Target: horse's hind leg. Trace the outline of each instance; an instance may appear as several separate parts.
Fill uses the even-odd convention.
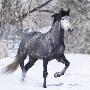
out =
[[[34,58],[29,56],[29,60],[27,64],[25,65],[24,70],[24,78],[23,76],[24,80],[26,76],[26,73],[29,69],[30,68],[32,67],[37,60],[37,59]]]
[[[64,69],[60,72],[56,72],[54,75],[55,78],[59,77],[63,75],[64,75],[65,71],[66,71],[70,64],[70,62],[66,59],[64,55],[61,55],[63,56],[59,56],[61,57],[57,59],[58,61],[59,62],[64,63],[62,64],[66,64],[65,65]]]
[[[25,72],[24,61],[25,60],[27,55],[22,55],[24,56],[20,57],[20,65],[22,72],[22,76],[21,80],[23,81],[25,76]]]
[[[38,59],[33,58],[29,58],[29,62],[25,65],[25,71],[27,72],[29,69],[30,68],[32,67],[37,60]]]

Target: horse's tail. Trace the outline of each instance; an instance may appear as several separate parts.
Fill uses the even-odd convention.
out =
[[[15,59],[12,63],[5,67],[4,72],[7,73],[12,73],[16,71],[19,66],[20,60],[20,51],[19,48]]]

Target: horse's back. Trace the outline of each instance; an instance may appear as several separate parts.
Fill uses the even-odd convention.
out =
[[[30,54],[34,53],[34,55],[37,50],[35,49],[38,49],[40,44],[40,37],[42,37],[44,35],[40,32],[31,32],[27,34],[22,38],[20,45],[19,46],[19,47],[23,53],[25,51],[26,53],[27,51],[29,55]]]
[[[25,39],[29,39],[33,37],[34,36],[43,34],[41,32],[37,32],[35,31],[33,32],[28,33],[25,35],[24,36],[22,39],[22,40]]]

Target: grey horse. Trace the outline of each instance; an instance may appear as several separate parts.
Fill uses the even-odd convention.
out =
[[[24,36],[24,38],[22,39],[17,52],[16,58],[11,64],[6,67],[6,72],[10,72],[9,73],[16,71],[15,70],[18,68],[19,64],[22,70],[22,80],[24,80],[26,76],[26,72],[31,68],[38,59],[42,59],[43,61],[43,76],[44,80],[43,87],[46,88],[46,78],[48,74],[47,69],[48,62],[54,59],[54,60],[56,59],[57,61],[62,63],[66,65],[65,66],[64,69],[60,72],[56,72],[54,75],[55,78],[59,77],[64,74],[67,68],[69,67],[70,63],[65,57],[64,53],[65,49],[64,38],[64,31],[72,32],[73,31],[70,21],[70,9],[65,11],[66,10],[61,9],[58,13],[55,13],[52,15],[53,19],[53,23],[51,28],[47,33],[43,34],[40,32],[32,32]],[[24,63],[25,58],[26,60],[27,55],[29,56],[29,60],[27,64],[25,66]]]

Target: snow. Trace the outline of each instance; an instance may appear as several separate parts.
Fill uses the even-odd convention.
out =
[[[47,26],[49,27],[44,27],[40,29],[40,32],[43,33],[47,33],[51,28],[51,26]]]
[[[67,70],[64,76],[62,76],[59,78],[54,78],[54,76],[53,76],[55,72],[60,71],[64,68],[64,65],[60,63],[59,63],[55,60],[51,60],[53,61],[49,62],[48,67],[48,72],[49,74],[47,78],[47,88],[45,89],[42,87],[43,81],[43,73],[42,73],[43,71],[42,60],[38,60],[32,68],[28,71],[26,79],[24,82],[21,82],[20,77],[21,79],[21,71],[20,66],[16,72],[10,75],[8,75],[2,74],[2,68],[3,68],[14,60],[14,56],[9,57],[2,59],[0,59],[0,90],[86,90],[90,90],[90,55],[74,54],[65,54],[66,58],[70,61],[71,65],[70,66]],[[27,57],[27,59],[26,62],[28,59]]]

